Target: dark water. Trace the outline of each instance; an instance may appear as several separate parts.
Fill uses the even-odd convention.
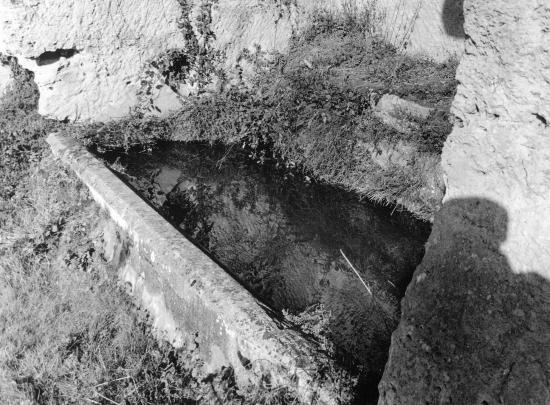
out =
[[[328,319],[328,326],[323,330],[329,346],[333,345],[337,358],[347,366],[357,369],[367,378],[374,381],[381,375],[387,356],[391,334],[398,322],[400,300],[415,268],[424,253],[423,247],[428,235],[429,227],[402,214],[358,200],[356,195],[329,186],[312,183],[279,170],[272,165],[254,165],[241,154],[231,150],[206,146],[173,143],[161,145],[151,153],[132,152],[116,156],[125,170],[124,178],[186,234],[226,267],[228,271],[263,302],[276,311],[287,310],[294,314],[311,308],[302,318],[310,316],[314,323],[319,320],[319,313],[311,310],[312,305],[323,304],[322,319]],[[346,255],[367,285],[366,288],[341,253]],[[107,156],[107,160],[113,161],[115,156]]]

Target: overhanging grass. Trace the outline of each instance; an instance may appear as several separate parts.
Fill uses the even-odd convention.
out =
[[[69,134],[98,149],[140,146],[146,149],[159,140],[219,142],[242,146],[260,163],[266,159],[275,159],[287,167],[300,170],[308,175],[342,187],[385,204],[398,204],[425,220],[431,218],[441,202],[443,187],[438,171],[437,163],[444,142],[451,128],[448,110],[456,87],[454,76],[456,61],[441,64],[404,55],[372,34],[377,17],[368,10],[347,9],[343,14],[320,12],[314,16],[311,27],[292,40],[289,54],[268,58],[258,49],[255,55],[246,53],[242,56],[257,67],[257,74],[251,83],[235,83],[221,91],[187,98],[182,110],[163,120],[137,113],[127,119],[105,124],[65,126]],[[427,120],[414,120],[416,130],[403,134],[381,122],[373,113],[373,107],[381,96],[387,92],[437,109]],[[370,143],[375,146],[406,144],[418,149],[418,156],[406,166],[379,167],[370,154],[357,147],[358,143]]]
[[[188,99],[183,110],[172,118],[172,139],[184,141],[198,140],[243,145],[259,162],[271,157],[291,167],[298,167],[309,175],[340,186],[382,203],[402,205],[422,219],[429,219],[440,204],[443,191],[437,164],[445,139],[451,129],[448,110],[456,85],[454,74],[456,63],[439,64],[402,55],[375,37],[365,37],[364,26],[349,17],[339,19],[329,14],[320,14],[310,30],[294,40],[288,55],[276,57],[273,66],[260,66],[255,80],[249,85],[232,86],[224,92]],[[382,123],[374,114],[372,109],[380,95],[392,93],[437,109],[427,120],[413,119],[417,130],[404,134]],[[395,145],[403,142],[417,149],[417,157],[407,166],[380,167],[367,152],[356,146],[360,143]]]

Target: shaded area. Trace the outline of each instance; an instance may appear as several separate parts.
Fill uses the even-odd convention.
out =
[[[464,0],[445,0],[442,17],[444,25],[445,31],[448,35],[459,38],[465,38],[464,23]]]
[[[36,62],[38,66],[43,66],[52,64],[58,61],[62,58],[70,58],[79,53],[78,49],[71,48],[69,49],[58,49],[54,51],[48,51],[44,52],[37,57],[33,58]]]
[[[330,187],[298,179],[272,164],[261,166],[251,165],[243,155],[235,150],[188,144],[164,144],[151,154],[133,153],[118,156],[117,166],[124,172],[124,177],[164,214],[193,240],[209,252],[227,268],[229,272],[265,303],[276,311],[287,310],[314,323],[313,329],[322,329],[314,336],[323,348],[334,355],[347,367],[360,372],[363,382],[376,386],[385,364],[391,335],[399,320],[399,303],[413,271],[423,255],[423,245],[429,231],[429,226],[386,208],[377,207],[358,200],[355,195]],[[344,252],[366,283],[366,289],[339,250]],[[326,317],[329,324],[322,325]]]
[[[546,279],[535,273],[514,274],[507,259],[499,250],[507,235],[508,217],[505,209],[490,200],[472,198],[452,200],[446,203],[438,214],[428,243],[426,256],[416,272],[403,303],[402,321],[394,336],[392,351],[380,389],[382,404],[424,403],[466,403],[470,404],[531,403],[535,404],[550,403],[550,284]]]

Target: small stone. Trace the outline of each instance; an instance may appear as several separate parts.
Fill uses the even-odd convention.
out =
[[[513,314],[514,316],[524,318],[525,316],[525,312],[522,310],[518,308],[513,311]]]
[[[426,273],[422,273],[417,276],[416,281],[418,283],[422,282],[427,277]]]

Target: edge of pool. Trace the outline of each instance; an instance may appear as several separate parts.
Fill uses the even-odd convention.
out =
[[[177,348],[191,344],[195,346],[208,369],[215,370],[223,366],[232,366],[240,383],[253,384],[267,375],[274,386],[287,386],[292,388],[304,403],[338,404],[349,395],[350,377],[312,343],[296,331],[284,328],[266,312],[257,300],[222,268],[184,236],[75,139],[53,132],[46,138],[55,157],[72,170],[88,188],[93,198],[105,211],[125,236],[117,242],[119,252],[123,252],[119,266],[119,277],[131,286],[132,293],[152,316],[154,328]],[[114,225],[109,233],[116,232]]]

